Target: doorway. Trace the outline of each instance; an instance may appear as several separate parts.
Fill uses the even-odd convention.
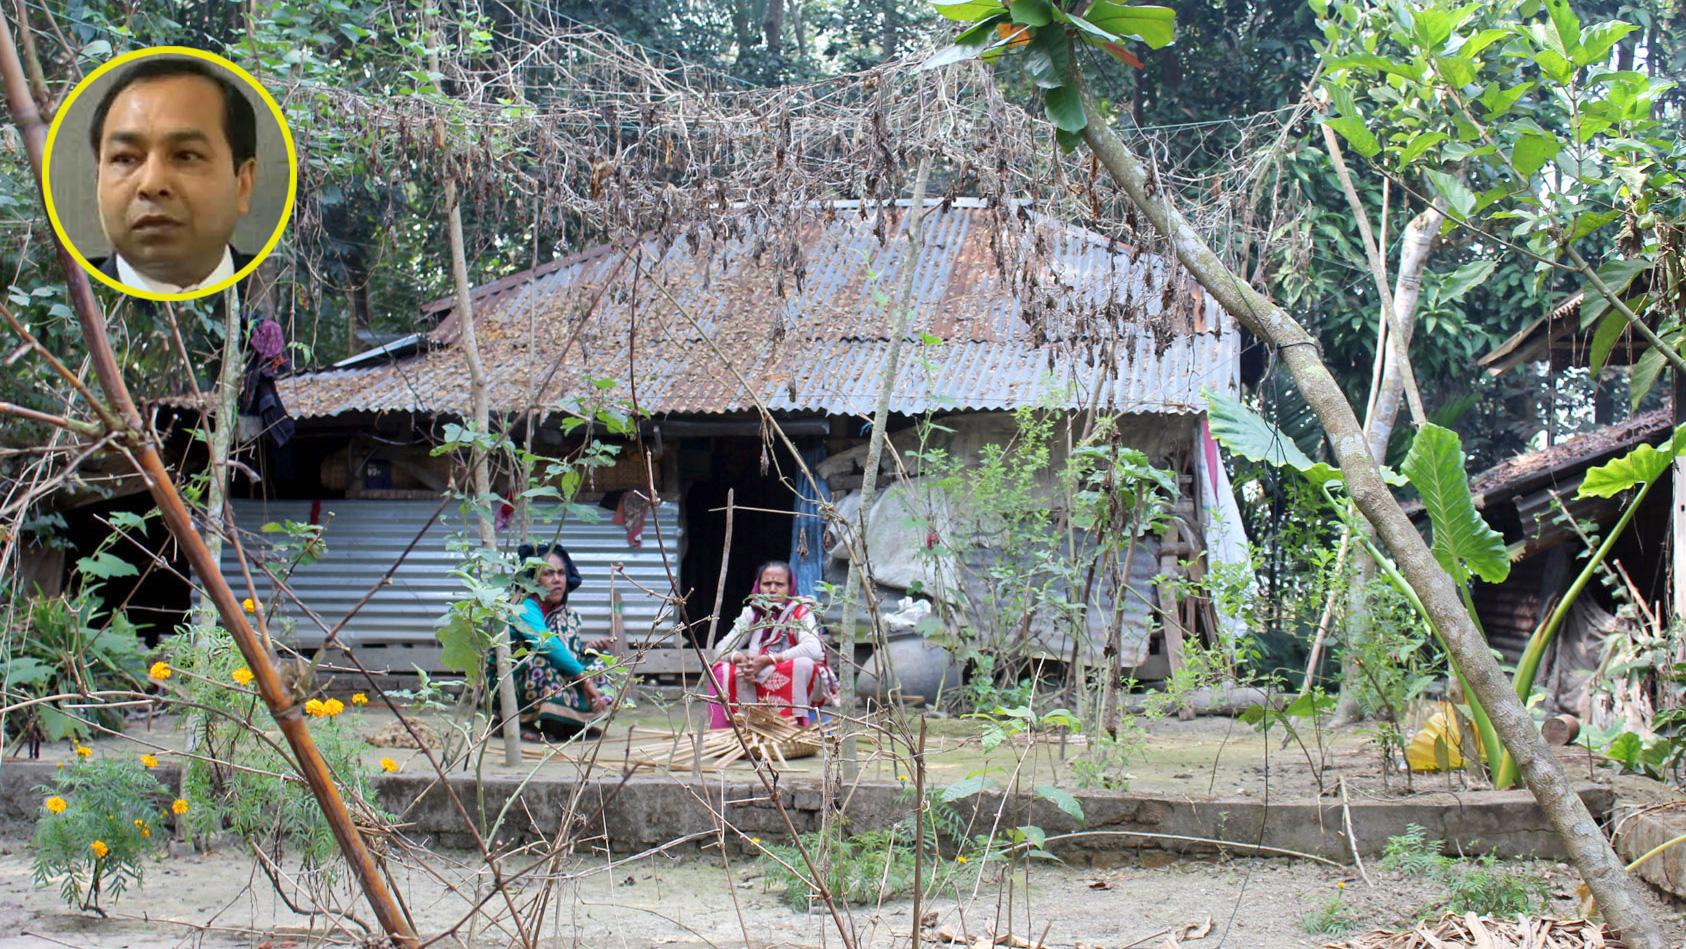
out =
[[[681,561],[681,585],[685,595],[686,628],[694,641],[707,646],[709,620],[721,579],[722,553],[726,543],[726,510],[729,492],[734,493],[730,556],[726,559],[724,588],[716,639],[725,635],[750,592],[758,565],[770,560],[790,560],[794,494],[779,478],[779,470],[789,472],[793,466],[783,458],[762,472],[763,443],[756,437],[685,438],[679,445],[690,476],[684,490],[681,513],[687,546]]]

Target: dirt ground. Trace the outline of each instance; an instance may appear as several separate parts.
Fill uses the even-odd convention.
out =
[[[938,927],[973,937],[1006,932],[1056,948],[1160,946],[1166,931],[1211,922],[1209,935],[1186,943],[1187,948],[1271,949],[1322,945],[1337,937],[1307,934],[1300,928],[1303,916],[1339,895],[1364,928],[1394,924],[1440,898],[1434,883],[1376,872],[1373,889],[1341,869],[1258,858],[1093,872],[1046,863],[1006,881],[994,868],[981,868],[926,907],[939,914]],[[17,826],[0,837],[0,946],[308,946],[336,942],[279,903],[247,858],[235,853],[165,855],[148,867],[144,884],[111,906],[106,920],[66,910],[53,889],[35,888],[30,878],[26,828]],[[835,947],[843,945],[829,914],[792,912],[765,885],[758,866],[735,861],[729,869],[707,854],[682,858],[654,857],[632,862],[585,858],[566,866],[539,935],[546,946],[670,946]],[[432,876],[417,869],[398,869],[394,880],[423,931],[436,936],[465,916],[466,896],[444,890]],[[908,945],[911,903],[905,899],[848,911],[860,947]],[[1531,862],[1513,866],[1548,881],[1558,913],[1572,914],[1573,873],[1560,865]],[[475,865],[471,853],[436,853],[434,869],[463,869]],[[1675,937],[1686,937],[1686,923],[1678,910],[1657,902],[1657,911]],[[472,945],[501,946],[513,941],[507,931],[476,932]],[[536,894],[536,885],[514,888],[518,906]],[[465,931],[441,944],[469,944]],[[349,901],[353,913],[369,918],[357,901]]]
[[[1373,871],[1374,888],[1339,868],[1308,862],[1236,858],[1101,871],[1044,863],[1008,879],[992,867],[966,868],[964,885],[925,907],[939,914],[938,927],[976,939],[998,931],[1059,948],[1161,946],[1163,933],[1211,922],[1211,932],[1188,947],[1316,947],[1339,938],[1302,931],[1302,918],[1339,896],[1361,929],[1398,925],[1441,897],[1436,882]],[[34,886],[29,870],[29,826],[0,827],[0,946],[269,946],[325,944],[325,922],[299,916],[282,904],[235,839],[224,840],[226,852],[205,854],[180,849],[149,864],[145,884],[111,906],[106,920],[66,910],[54,889]],[[758,865],[736,857],[727,868],[716,851],[683,857],[660,854],[635,861],[581,858],[564,868],[544,918],[543,945],[565,946],[842,946],[835,923],[826,913],[793,913],[767,888]],[[1310,798],[1344,778],[1351,796],[1397,797],[1405,793],[1401,776],[1383,777],[1378,753],[1364,730],[1304,735],[1308,750],[1277,732],[1267,737],[1230,718],[1142,721],[1139,745],[1110,772],[1133,790],[1190,797],[1268,796],[1273,800]],[[1083,735],[1012,741],[985,752],[977,720],[929,718],[927,740],[931,784],[939,786],[980,770],[1019,774],[1020,781],[1075,787],[1088,744]],[[594,753],[596,772],[618,771],[629,747],[660,745],[659,734],[684,730],[691,719],[683,706],[657,695],[612,722],[599,745],[571,745],[555,760],[530,759],[514,772],[503,768],[496,753],[483,757],[485,773],[574,774],[586,769],[583,758]],[[394,882],[424,932],[450,932],[466,915],[470,896],[446,888],[438,878],[473,879],[478,860],[472,854],[433,852],[426,867],[394,867]],[[906,899],[848,912],[858,946],[908,945],[913,911]],[[184,744],[174,718],[133,723],[125,735],[94,740],[96,755],[173,754]],[[1573,915],[1573,872],[1553,863],[1521,862],[1514,867],[1547,882],[1558,914]],[[886,740],[862,740],[863,778],[892,780],[905,773],[905,762]],[[390,754],[407,773],[429,767],[414,749],[369,747],[368,765]],[[393,724],[390,715],[373,707],[346,712],[361,734],[372,735]],[[1658,898],[1657,913],[1686,946],[1686,918]],[[472,945],[502,946],[514,941],[510,931],[476,932]],[[1458,786],[1461,776],[1418,776],[1418,791]],[[792,777],[819,770],[819,759],[791,762]],[[368,920],[361,901],[342,889],[343,906]],[[538,887],[528,882],[512,892],[517,903],[535,898]],[[72,753],[63,745],[42,749],[49,760]],[[1575,772],[1593,773],[1583,757],[1569,762]]]
[[[1229,717],[1202,717],[1187,721],[1137,717],[1126,754],[1111,753],[1107,773],[1115,788],[1195,799],[1252,796],[1275,800],[1306,799],[1332,792],[1343,779],[1351,797],[1407,797],[1406,777],[1397,772],[1384,775],[1380,753],[1367,728],[1308,731],[1295,740],[1276,728],[1267,736]],[[1074,788],[1099,785],[1079,771],[1079,761],[1096,758],[1093,736],[1051,734],[1010,740],[987,752],[982,746],[980,721],[929,716],[927,738],[928,783],[939,787],[980,771]],[[486,754],[474,765],[488,774],[575,775],[588,768],[597,774],[618,772],[629,754],[659,757],[678,742],[661,736],[687,734],[699,710],[658,694],[644,696],[636,708],[618,711],[599,742],[564,745],[553,758],[541,760],[542,746],[527,744],[531,757],[515,770],[503,767],[499,753]],[[186,745],[176,715],[132,722],[124,735],[99,737],[91,743],[98,754],[154,753],[166,760]],[[861,776],[868,780],[895,780],[908,773],[906,745],[869,728],[860,737]],[[365,737],[393,727],[393,716],[377,704],[345,712]],[[430,766],[414,749],[369,747],[364,758],[372,770],[383,755],[393,757],[405,773]],[[1463,775],[1415,775],[1410,785],[1418,791],[1463,790]],[[790,776],[819,775],[823,765],[821,757],[789,761]],[[1582,750],[1566,752],[1573,775],[1594,775]],[[62,761],[72,754],[69,744],[42,747],[42,758]],[[443,734],[451,729],[443,713],[414,714]],[[742,761],[731,769],[749,776],[752,768]]]

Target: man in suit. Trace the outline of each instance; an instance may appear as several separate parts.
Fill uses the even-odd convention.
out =
[[[234,275],[252,259],[229,246],[235,225],[250,209],[256,166],[256,120],[250,101],[228,79],[201,60],[153,57],[126,70],[102,97],[92,117],[89,136],[97,166],[98,202],[102,226],[115,253],[89,262],[125,286],[157,293],[181,293],[212,286]]]

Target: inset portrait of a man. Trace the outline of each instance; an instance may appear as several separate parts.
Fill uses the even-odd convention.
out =
[[[142,57],[89,79],[54,125],[48,174],[56,226],[91,270],[125,291],[153,299],[186,299],[223,289],[275,241],[284,222],[292,188],[291,144],[261,92],[236,72],[208,59],[160,54]]]

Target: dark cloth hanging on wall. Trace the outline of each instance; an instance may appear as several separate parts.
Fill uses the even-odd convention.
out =
[[[249,339],[247,360],[239,403],[239,414],[256,418],[261,435],[274,450],[271,458],[274,476],[284,480],[291,476],[291,451],[288,446],[296,430],[296,423],[287,412],[276,388],[276,377],[292,368],[285,354],[285,340],[281,328],[274,320],[264,319],[257,324]]]

